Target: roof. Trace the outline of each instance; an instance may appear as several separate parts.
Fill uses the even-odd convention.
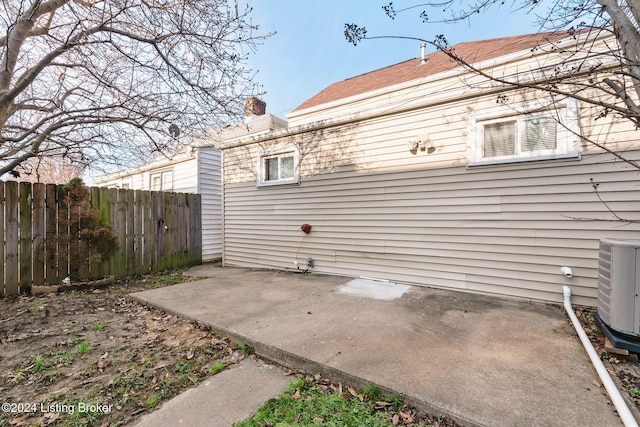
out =
[[[420,65],[421,59],[415,58],[393,65],[363,74],[332,84],[296,108],[294,112],[352,96],[402,83],[458,68],[460,65],[440,50],[426,56],[427,63]],[[460,43],[452,47],[456,54],[467,62],[471,64],[528,49],[532,49],[537,46],[558,41],[569,36],[568,32],[564,31],[513,36],[477,41]]]

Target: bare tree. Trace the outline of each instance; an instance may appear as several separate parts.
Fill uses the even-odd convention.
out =
[[[567,97],[576,99],[592,107],[596,118],[612,115],[630,120],[636,128],[640,128],[640,35],[638,23],[640,19],[640,2],[636,0],[557,0],[550,2],[523,0],[514,0],[509,4],[513,10],[524,9],[529,12],[541,12],[536,15],[542,32],[549,32],[556,41],[559,33],[575,38],[576,43],[573,49],[562,52],[562,62],[550,70],[540,70],[536,76],[521,74],[505,75],[500,72],[474,66],[473,59],[459,56],[455,48],[449,45],[444,34],[437,35],[431,40],[400,35],[385,35],[369,36],[366,28],[353,24],[345,24],[345,38],[355,45],[364,39],[389,38],[404,38],[430,44],[476,75],[480,75],[492,84],[507,88],[520,88],[541,90],[556,97]],[[418,4],[397,10],[391,2],[382,8],[390,19],[394,19],[398,13],[416,13],[424,23],[435,22],[453,23],[472,19],[474,15],[505,4],[502,0],[442,0]],[[594,140],[588,141],[605,150],[635,168],[640,169],[640,164]],[[599,46],[594,41],[604,35],[609,35],[616,46]],[[556,49],[545,39],[537,49]],[[541,10],[542,5],[548,5],[548,10]]]
[[[0,176],[15,169],[29,158],[57,156],[85,164],[96,162],[130,165],[139,165],[155,153],[168,153],[190,138],[200,135],[213,126],[223,126],[242,114],[244,96],[252,91],[250,70],[246,68],[246,56],[264,36],[254,34],[258,28],[250,22],[250,8],[242,9],[232,0],[6,0],[0,8]]]
[[[72,160],[74,159],[54,156],[38,156],[27,159],[22,164],[9,173],[22,182],[53,184],[63,184],[69,182],[71,179],[81,177],[84,171],[84,164]]]

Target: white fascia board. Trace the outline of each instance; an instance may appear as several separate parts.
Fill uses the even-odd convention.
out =
[[[197,149],[190,153],[183,153],[178,155],[172,159],[168,160],[160,160],[138,168],[131,169],[97,177],[93,181],[94,184],[98,184],[116,179],[124,178],[157,169],[163,168],[195,159],[195,153]]]

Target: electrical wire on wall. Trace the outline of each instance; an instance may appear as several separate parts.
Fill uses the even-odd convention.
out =
[[[294,264],[297,270],[303,273],[307,273],[313,266],[313,259],[308,257],[306,268],[304,270],[300,268],[298,260],[301,249],[304,242],[306,238],[309,234],[312,227],[308,224],[304,224],[299,228],[305,233],[301,240],[296,253]]]

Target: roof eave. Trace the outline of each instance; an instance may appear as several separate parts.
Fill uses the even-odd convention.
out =
[[[323,103],[299,110],[295,110],[285,116],[289,120],[294,120],[299,117],[346,105],[374,97],[420,85],[463,74],[469,71],[463,66],[458,66],[453,69],[422,77],[390,86],[369,91]],[[518,51],[477,62],[470,65],[477,69],[483,69],[503,65],[520,60],[548,54],[544,47],[549,47],[554,46],[558,48],[566,47],[588,39],[597,39],[611,37],[611,34],[599,32],[593,34],[587,33],[572,35],[541,45],[537,52],[532,52],[530,47]],[[583,39],[576,41],[576,38]]]

